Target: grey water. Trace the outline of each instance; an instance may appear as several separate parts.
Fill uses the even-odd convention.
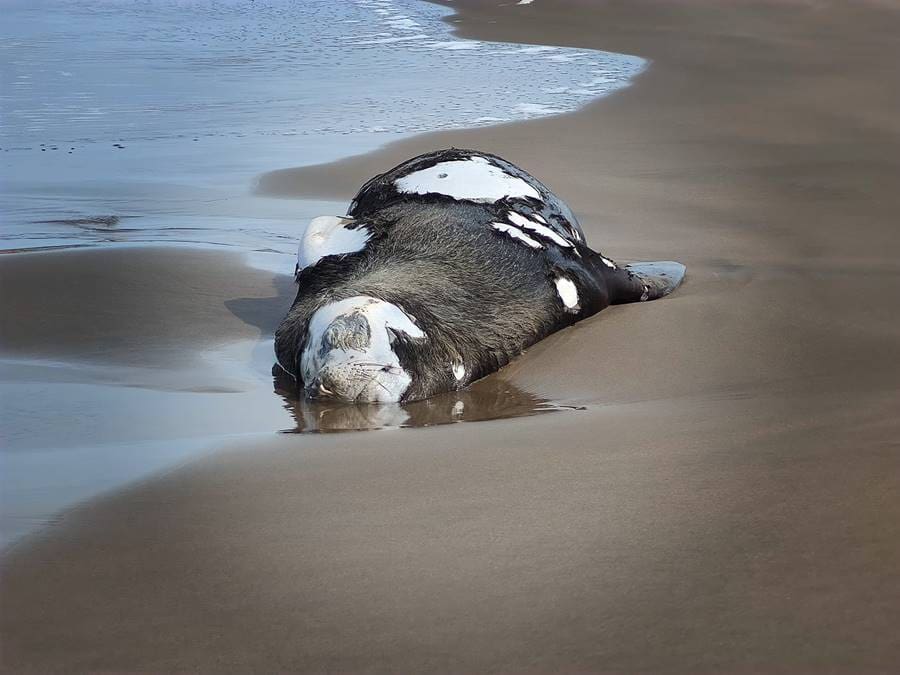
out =
[[[641,58],[597,51],[464,40],[451,35],[450,9],[416,0],[148,0],[5,0],[0,8],[0,177],[1,250],[130,242],[155,242],[213,244],[288,254],[314,207],[343,207],[253,197],[255,176],[273,169],[314,164],[363,153],[406,135],[440,129],[479,126],[563,113],[626,85],[645,66]],[[99,216],[114,225],[85,226]]]

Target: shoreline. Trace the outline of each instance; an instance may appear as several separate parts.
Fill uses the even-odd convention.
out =
[[[454,144],[475,132],[482,132],[479,136],[489,135],[493,132],[522,126],[539,125],[549,119],[564,119],[584,112],[634,88],[653,66],[653,60],[646,55],[599,46],[595,40],[568,40],[557,34],[555,40],[537,39],[530,35],[517,34],[497,36],[490,27],[477,27],[479,4],[475,2],[455,2],[451,0],[419,0],[454,11],[442,20],[450,26],[453,36],[483,42],[542,46],[569,47],[604,52],[643,59],[646,63],[627,85],[585,103],[575,110],[531,119],[513,120],[482,126],[430,131],[387,142],[375,150],[343,157],[326,163],[273,169],[258,176],[254,186],[254,194],[278,198],[312,198],[349,201],[360,186],[373,176],[417,154],[445,147],[466,147]]]
[[[454,1],[460,34],[602,45],[600,49],[644,55],[654,62],[633,85],[567,116],[412,138],[369,155],[293,174],[308,188],[347,196],[367,177],[441,142],[494,151],[527,169],[571,203],[592,245],[615,258],[676,259],[688,264],[688,282],[669,298],[645,305],[615,307],[546,339],[502,372],[515,387],[550,398],[587,400],[587,411],[381,433],[276,437],[267,442],[229,444],[227,450],[68,511],[60,524],[3,556],[1,632],[5,667],[18,672],[130,670],[227,672],[329,670],[477,671],[648,670],[659,672],[882,670],[899,660],[900,479],[896,451],[900,321],[889,302],[900,290],[896,228],[900,152],[899,75],[884,66],[899,51],[900,11],[876,4],[773,2],[762,8],[693,0],[674,7],[660,0],[600,4],[577,0],[516,6]]]
[[[479,125],[502,119],[519,119],[575,107],[585,100],[624,84],[641,62],[628,57],[554,48],[525,49],[519,45],[487,44],[455,38],[442,18],[453,10],[426,3],[402,8],[392,3],[326,3],[318,1],[281,12],[275,4],[248,8],[239,3],[214,12],[200,6],[176,7],[143,18],[138,7],[115,13],[97,13],[70,4],[51,22],[36,8],[18,4],[8,18],[11,31],[24,36],[43,35],[40,50],[15,50],[5,71],[14,86],[7,139],[0,151],[0,208],[5,216],[4,248],[141,238],[202,240],[244,246],[277,247],[313,216],[302,203],[253,198],[253,177],[278,166],[315,164],[380,147],[386,142],[445,125]],[[196,35],[176,17],[209,22],[206,48],[221,57],[195,61]],[[129,83],[127,96],[115,82],[140,72],[167,72],[166,87],[154,87],[143,77]],[[469,70],[489,62],[493,67],[481,70],[480,87],[459,96]],[[267,42],[283,32],[292,47],[281,53]],[[78,44],[77,34],[105,35],[106,43]],[[126,58],[109,63],[103,51],[115,43]],[[76,71],[84,75],[83,92],[73,91]],[[51,63],[68,61],[73,71],[56,71]],[[307,25],[302,32],[285,25],[293,20]],[[542,88],[525,92],[536,77]],[[52,113],[42,100],[60,104]],[[81,30],[59,30],[65,24]]]
[[[245,288],[271,282],[257,271],[272,272],[277,298],[271,298],[267,307],[270,315],[256,319],[266,324],[263,337],[270,336],[282,311],[274,309],[274,302],[289,305],[283,272],[292,264],[283,252],[269,253],[214,241],[168,239],[169,234],[154,241],[128,241],[129,233],[116,228],[122,218],[136,218],[140,237],[147,220],[166,220],[160,216],[139,215],[72,218],[33,222],[61,228],[51,245],[2,251],[4,285],[26,304],[5,302],[6,315],[21,315],[25,320],[3,331],[0,368],[6,377],[24,387],[36,387],[49,382],[64,382],[69,388],[128,385],[131,389],[238,392],[242,389],[223,372],[198,373],[194,368],[223,344],[235,347],[248,339],[248,332],[218,316],[214,321],[205,308],[189,301],[170,307],[172,318],[157,312],[151,319],[157,328],[146,335],[139,334],[141,319],[131,302],[157,305],[177,298],[177,290],[168,287],[149,290],[108,269],[137,265],[145,281],[175,276],[213,296],[220,293],[215,285],[221,280],[210,261],[232,269]],[[411,426],[523,416],[582,404],[580,400],[549,400],[505,381],[502,377],[489,378],[459,397],[380,416],[371,411],[355,416],[343,411],[319,411],[320,420],[310,420],[307,407],[286,403],[301,429],[343,430],[346,424],[369,428]],[[57,522],[70,507],[128,487],[135,480],[144,480],[165,465],[153,460],[123,473],[131,478],[117,485],[106,480],[95,481],[103,490],[77,489],[78,498],[44,500],[59,507],[48,515],[45,508],[34,509],[33,521]],[[254,208],[285,220],[289,208],[254,198],[252,193],[237,202],[229,198],[230,208],[249,216]],[[207,342],[202,335],[179,332],[176,323],[186,315],[221,343]],[[197,229],[207,238],[227,240],[220,230],[239,226],[239,218],[230,213],[224,225]],[[62,254],[83,250],[81,277],[67,255],[38,256],[25,263],[16,254]],[[64,241],[64,227],[87,227],[97,239]],[[298,203],[301,214],[308,216],[328,195],[311,194]],[[118,431],[113,435],[121,444],[152,447],[162,441],[155,438],[128,439]],[[204,439],[185,439],[185,445],[215,447],[222,435],[211,430]],[[86,465],[93,466],[88,435],[75,444]],[[90,305],[78,314],[54,300],[65,296],[74,308],[92,302],[105,309],[99,313]],[[101,289],[92,299],[67,292],[70,285]],[[176,250],[171,257],[197,269],[188,275],[166,258],[169,248]],[[66,287],[50,285],[45,293],[40,280],[66,278]],[[58,412],[66,407],[50,393],[45,403]],[[73,466],[70,478],[86,485],[92,482]],[[66,463],[65,451],[42,448],[30,452],[59,453],[58,462]],[[6,468],[23,476],[18,456]],[[11,543],[19,545],[17,534],[4,544],[0,535],[0,553]],[[186,459],[200,455],[196,449],[173,455]],[[7,501],[5,511],[19,513],[20,505]],[[48,318],[31,311],[30,306],[43,306]],[[146,368],[162,369],[160,377],[148,376]],[[88,323],[110,330],[112,336],[103,335]],[[187,370],[179,376],[172,367],[177,363]],[[451,32],[453,13],[443,19]],[[463,412],[451,415],[452,405],[462,406]],[[93,455],[104,456],[105,449],[95,446]],[[81,313],[91,317],[89,322],[77,321]],[[27,532],[40,536],[40,524]],[[510,401],[500,401],[500,392],[506,392]],[[406,132],[407,139],[426,135]],[[44,297],[36,298],[34,289],[40,289]],[[115,326],[110,326],[109,316],[115,316]],[[245,433],[258,433],[252,425]],[[136,330],[124,329],[130,321]],[[165,405],[163,395],[156,405]]]

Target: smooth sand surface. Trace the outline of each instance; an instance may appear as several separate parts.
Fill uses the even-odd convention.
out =
[[[262,177],[263,191],[350,197],[362,180],[417,152],[452,144],[494,151],[525,167],[571,201],[593,246],[618,259],[678,259],[688,265],[688,280],[672,297],[649,304],[616,307],[542,342],[503,373],[514,385],[537,395],[587,404],[588,410],[503,421],[356,434],[288,436],[241,446],[69,512],[59,525],[5,555],[0,583],[3,660],[7,672],[103,672],[485,671],[888,672],[900,662],[900,371],[900,238],[897,233],[900,210],[900,11],[894,3],[546,2],[527,5],[459,0],[461,34],[480,38],[593,47],[638,54],[654,61],[634,87],[574,114],[523,124],[416,137],[368,157]]]
[[[0,256],[0,314],[0,355],[70,359],[87,362],[144,367],[161,366],[172,367],[203,349],[271,333],[296,293],[291,277],[248,267],[241,254],[219,250],[166,247],[139,246],[110,249],[90,248]]]

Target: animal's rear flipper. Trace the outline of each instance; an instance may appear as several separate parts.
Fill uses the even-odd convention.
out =
[[[686,268],[682,264],[672,261],[654,261],[656,262],[634,263],[628,264],[607,274],[607,281],[611,304],[620,304],[658,299],[667,295],[677,288],[683,280]]]

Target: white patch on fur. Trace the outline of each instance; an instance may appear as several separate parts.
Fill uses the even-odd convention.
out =
[[[572,243],[560,236],[554,231],[548,227],[532,220],[513,211],[509,211],[507,216],[510,221],[521,227],[529,230],[540,236],[550,240],[562,247],[573,247]]]
[[[476,156],[468,159],[441,162],[431,167],[410,173],[396,180],[395,185],[400,192],[419,194],[439,194],[446,195],[458,200],[492,203],[506,197],[529,197],[540,201],[541,195],[525,180],[507,173],[484,158]]]
[[[615,263],[609,259],[601,255],[601,259],[604,264],[612,269],[617,269],[617,267]]]
[[[466,373],[466,369],[462,363],[457,363],[452,365],[452,370],[453,374],[457,381],[462,381],[465,377]]]
[[[563,277],[558,277],[555,281],[557,292],[564,305],[568,309],[573,310],[578,308],[579,302],[578,294],[576,286],[570,279]]]
[[[542,249],[543,247],[540,243],[530,237],[518,228],[512,225],[504,223],[497,223],[495,222],[491,224],[494,229],[508,234],[513,238],[521,241],[532,248],[538,249]]]
[[[346,227],[355,221],[349,218],[334,216],[320,216],[315,218],[310,222],[298,248],[297,265],[297,272],[314,265],[324,257],[331,255],[344,255],[362,250],[370,238],[371,234],[364,226],[360,225],[353,229]]]
[[[533,218],[546,225],[547,221],[544,217],[539,214],[535,213],[536,214],[532,214],[532,218]]]
[[[347,400],[385,402],[398,402],[411,382],[411,377],[402,367],[392,345],[394,337],[390,331],[401,332],[412,338],[423,339],[428,337],[400,307],[380,299],[368,296],[355,296],[321,307],[313,313],[308,326],[306,344],[301,356],[300,372],[304,385],[314,393],[319,392]],[[322,342],[331,325],[339,318],[357,313],[362,315],[369,324],[369,344],[362,348],[328,349]],[[331,387],[323,392],[320,386],[325,373]]]

